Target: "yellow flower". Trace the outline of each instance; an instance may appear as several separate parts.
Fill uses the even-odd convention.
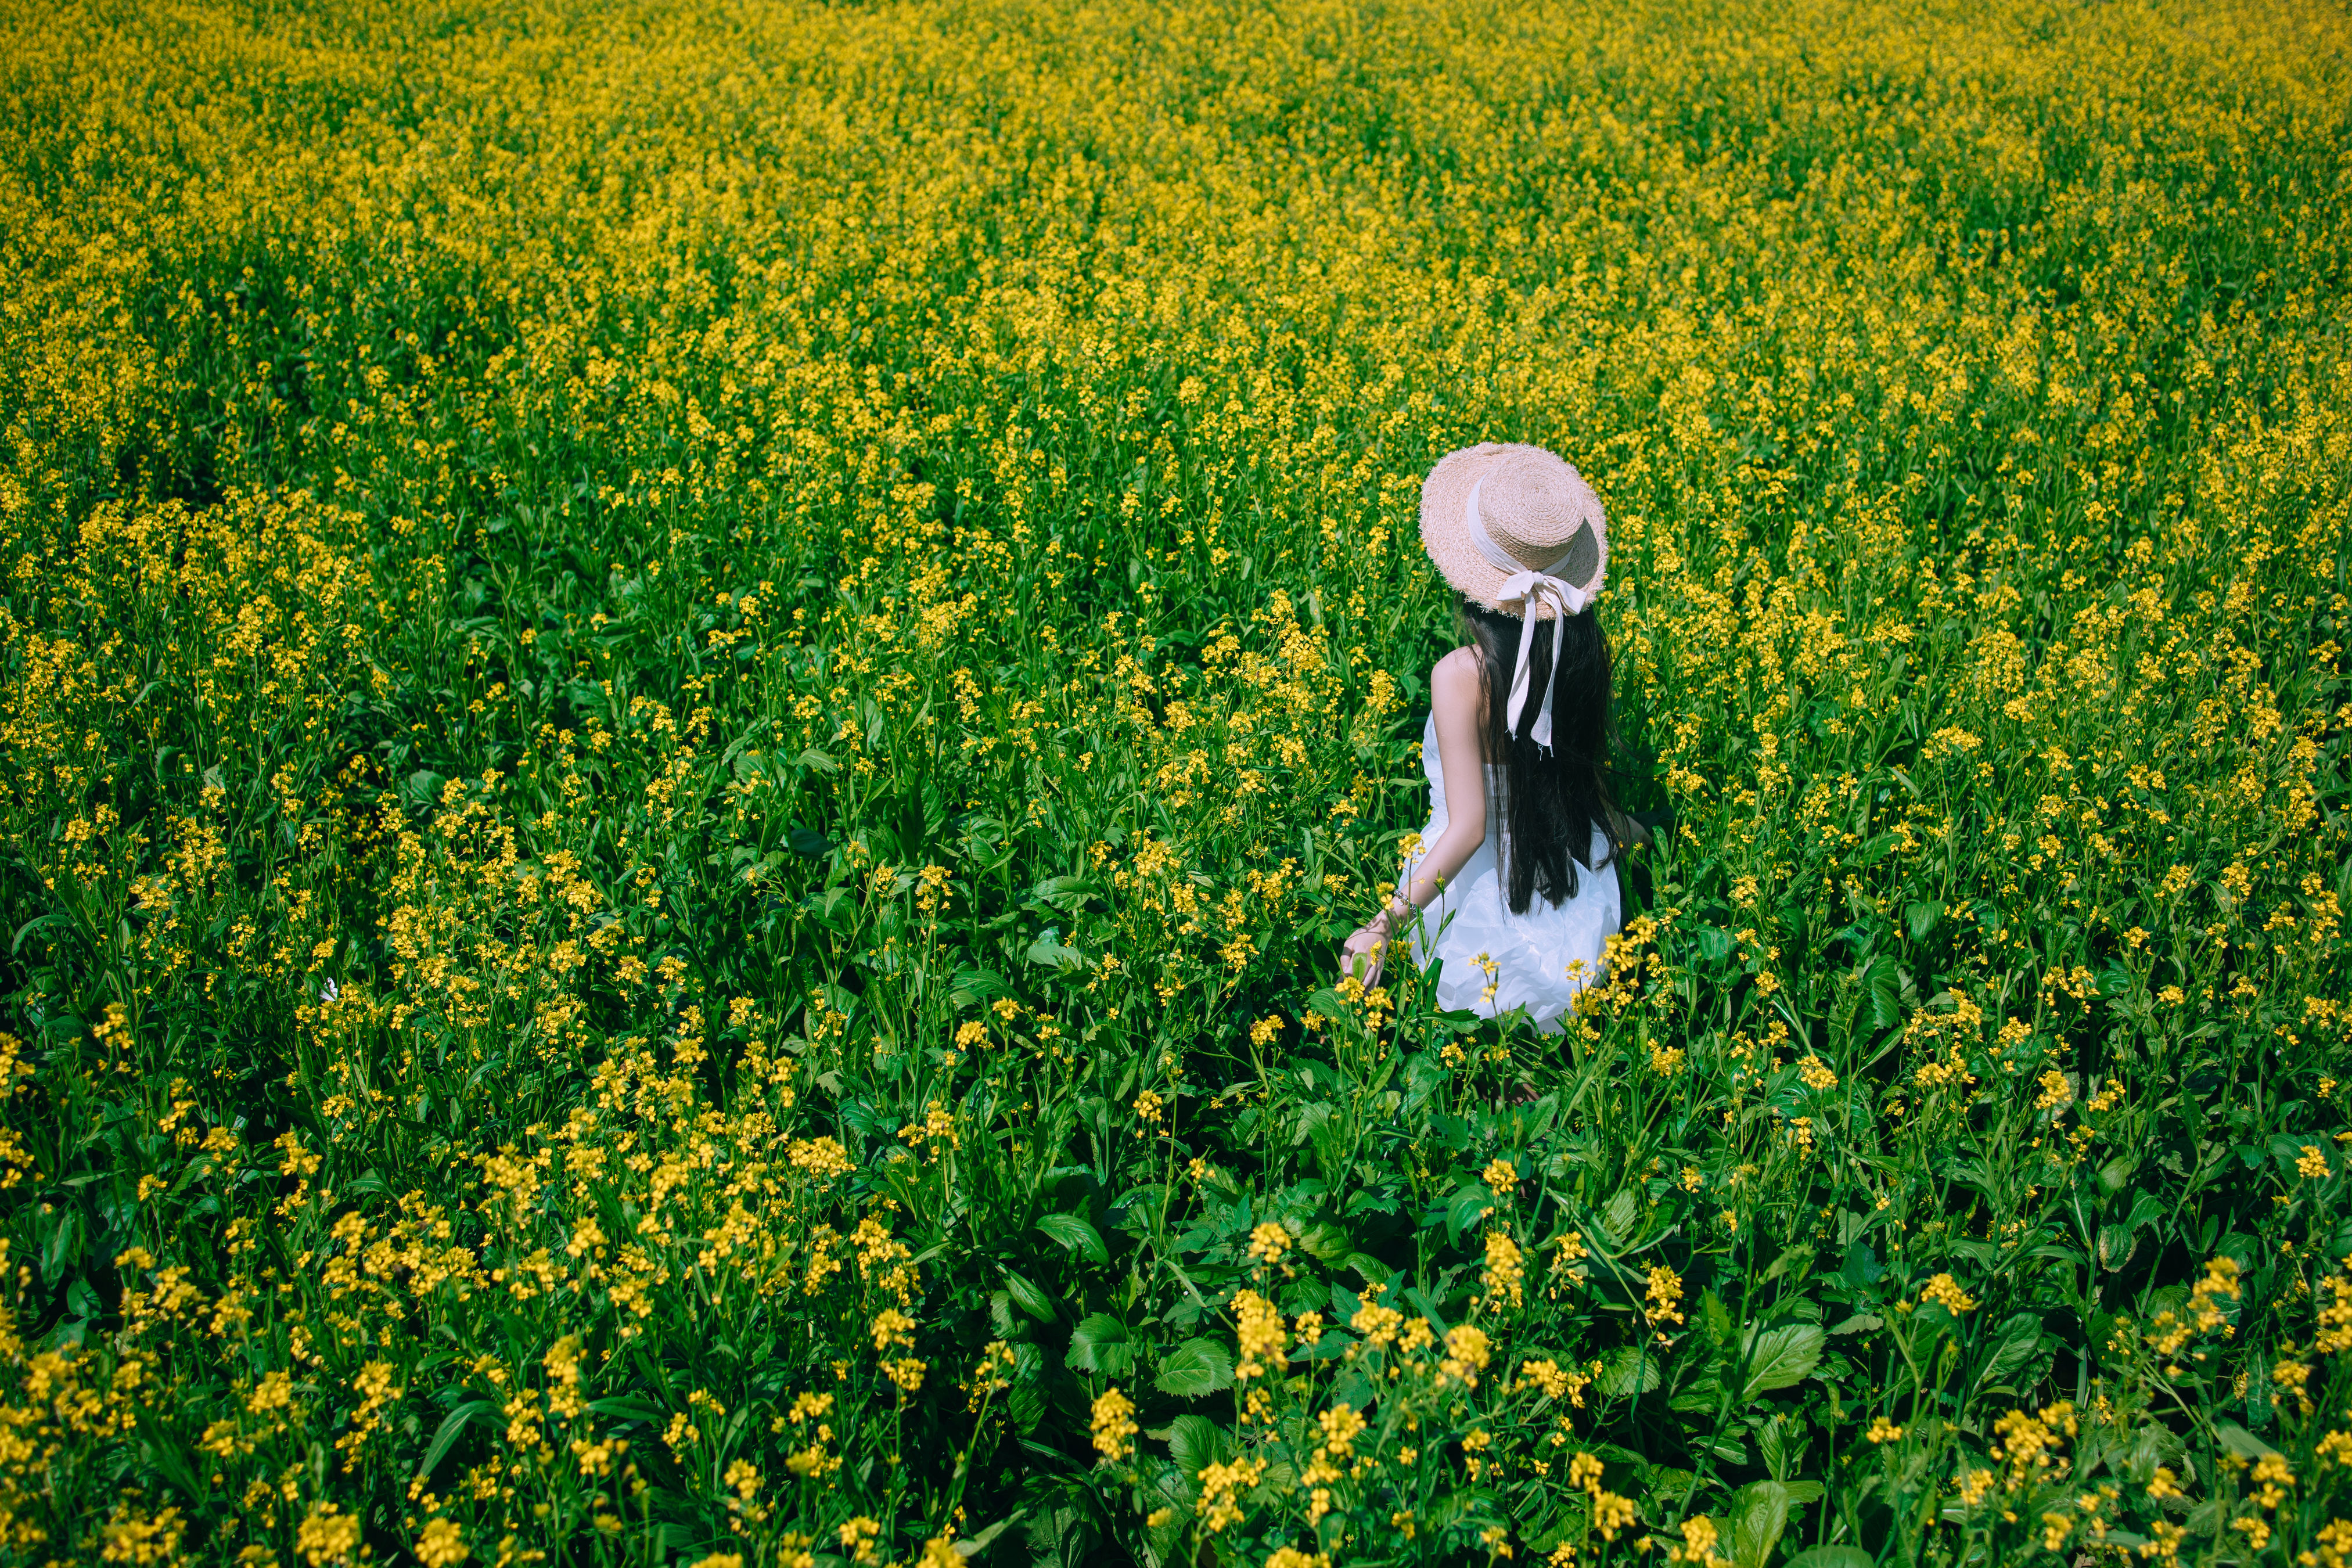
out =
[[[792,1141],[786,1150],[787,1163],[796,1169],[821,1179],[845,1174],[855,1168],[842,1145],[832,1137]]]
[[[913,1331],[917,1326],[914,1319],[894,1309],[886,1308],[874,1318],[871,1327],[872,1339],[877,1352],[884,1352],[895,1347],[911,1348],[915,1342]]]
[[[1456,1382],[1465,1388],[1475,1387],[1478,1373],[1489,1361],[1489,1341],[1485,1332],[1473,1324],[1461,1324],[1448,1330],[1444,1337],[1445,1355],[1438,1368],[1442,1378]]]
[[[320,1501],[304,1519],[297,1531],[296,1547],[310,1568],[325,1568],[325,1564],[349,1562],[359,1542],[362,1522],[358,1515],[341,1511],[335,1503]]]
[[[1211,1534],[1218,1534],[1244,1517],[1239,1501],[1265,1476],[1267,1461],[1243,1458],[1225,1464],[1213,1462],[1204,1468],[1198,1478],[1201,1489],[1194,1510]]]
[[[1960,1288],[1950,1273],[1939,1273],[1932,1277],[1922,1291],[1920,1300],[1939,1305],[1957,1316],[1973,1310],[1979,1303]]]
[[[143,1567],[149,1564],[163,1565],[181,1562],[180,1543],[185,1526],[178,1507],[168,1507],[151,1516],[141,1512],[127,1498],[119,1503],[99,1533],[103,1543],[100,1556],[103,1562]]]
[[[1262,1264],[1273,1264],[1278,1262],[1293,1243],[1285,1226],[1271,1221],[1260,1223],[1253,1229],[1248,1251],[1251,1258]]]
[[[466,1560],[471,1554],[456,1522],[446,1518],[436,1518],[426,1523],[415,1546],[415,1553],[425,1568],[451,1568]]]
[[[1498,1230],[1488,1234],[1486,1245],[1486,1264],[1483,1279],[1486,1304],[1492,1309],[1521,1306],[1523,1298],[1524,1259],[1519,1248],[1508,1234]]]
[[[1715,1550],[1720,1537],[1717,1526],[1706,1515],[1686,1518],[1682,1524],[1683,1540],[1680,1544],[1668,1546],[1666,1562],[1694,1564],[1698,1568],[1716,1568],[1727,1561],[1717,1555]]]
[[[1335,1458],[1342,1458],[1350,1454],[1355,1438],[1366,1429],[1366,1424],[1360,1414],[1345,1403],[1337,1403],[1317,1417],[1325,1449]]]
[[[1095,1399],[1092,1409],[1092,1437],[1094,1446],[1106,1460],[1116,1462],[1129,1458],[1134,1451],[1133,1439],[1139,1429],[1133,1417],[1136,1409],[1132,1402],[1114,1385]]]
[[[1631,1500],[1602,1489],[1595,1488],[1590,1494],[1591,1525],[1607,1541],[1613,1542],[1620,1531],[1634,1525],[1639,1520],[1638,1510]]]
[[[1645,1296],[1646,1313],[1654,1327],[1681,1323],[1685,1320],[1677,1306],[1683,1293],[1682,1280],[1676,1272],[1664,1264],[1651,1266],[1648,1271]]]
[[[1237,1294],[1233,1303],[1237,1321],[1237,1338],[1240,1354],[1234,1375],[1237,1382],[1245,1382],[1263,1373],[1266,1362],[1279,1367],[1287,1355],[1287,1342],[1280,1310],[1254,1291],[1244,1290]]]
[[[855,1516],[839,1527],[836,1536],[840,1546],[851,1554],[853,1561],[860,1564],[872,1564],[880,1561],[874,1543],[882,1532],[880,1522],[866,1516]]]

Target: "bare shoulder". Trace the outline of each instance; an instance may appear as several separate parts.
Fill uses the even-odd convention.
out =
[[[1465,709],[1474,710],[1481,700],[1479,657],[1475,647],[1465,647],[1444,655],[1433,668],[1431,679],[1433,706],[1442,710]]]

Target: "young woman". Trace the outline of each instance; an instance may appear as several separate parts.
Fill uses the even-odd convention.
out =
[[[1359,975],[1376,976],[1388,945],[1410,934],[1412,956],[1423,968],[1440,962],[1438,1005],[1495,1016],[1522,1008],[1540,1029],[1555,1031],[1580,989],[1599,977],[1606,943],[1622,921],[1616,857],[1635,827],[1613,809],[1605,789],[1611,679],[1609,647],[1591,606],[1601,585],[1607,560],[1605,517],[1595,494],[1570,465],[1540,447],[1484,444],[1448,454],[1431,471],[1423,488],[1422,541],[1441,574],[1456,591],[1466,645],[1440,659],[1431,673],[1432,710],[1422,749],[1432,794],[1431,819],[1387,909],[1347,941],[1345,963]]]

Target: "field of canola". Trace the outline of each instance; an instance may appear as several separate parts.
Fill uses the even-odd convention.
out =
[[[2352,23],[2326,4],[1480,5],[1463,0],[63,4],[0,9],[0,1563],[327,1564],[1441,1564],[2298,1563],[2352,1562],[2352,858],[2346,637],[2352,635]],[[1425,804],[1415,739],[1451,609],[1416,544],[1417,481],[1440,452],[1484,437],[1556,446],[1609,504],[1622,801],[1672,820],[1628,872],[1640,913],[1566,1038],[1433,1013],[1415,979],[1339,984],[1337,940],[1371,910]]]

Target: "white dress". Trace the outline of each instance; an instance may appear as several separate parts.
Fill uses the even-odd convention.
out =
[[[1412,940],[1412,958],[1424,969],[1442,960],[1436,996],[1439,1008],[1496,1016],[1523,1008],[1540,1030],[1556,1033],[1580,990],[1601,977],[1607,941],[1621,928],[1622,911],[1617,868],[1605,862],[1608,838],[1595,827],[1591,858],[1601,868],[1576,866],[1577,892],[1556,905],[1534,896],[1525,915],[1511,912],[1498,861],[1503,801],[1503,769],[1486,764],[1486,837],[1457,875],[1423,911]],[[1447,809],[1433,713],[1423,732],[1423,758],[1431,790],[1432,816],[1422,834],[1424,858],[1448,826]],[[1491,982],[1482,956],[1495,966]]]

